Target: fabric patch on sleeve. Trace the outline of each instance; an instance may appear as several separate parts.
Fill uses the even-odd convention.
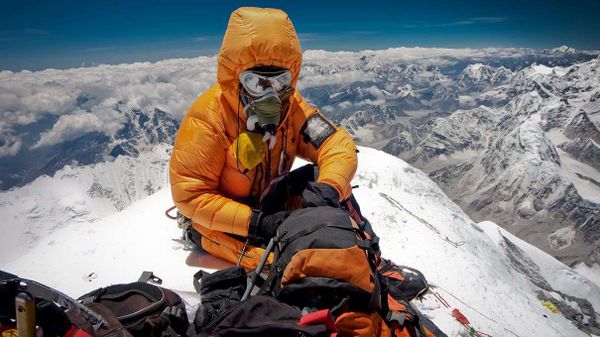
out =
[[[336,128],[324,117],[319,113],[315,113],[308,118],[305,123],[301,129],[301,133],[304,138],[304,142],[310,142],[318,150],[326,140],[332,135],[336,132]]]

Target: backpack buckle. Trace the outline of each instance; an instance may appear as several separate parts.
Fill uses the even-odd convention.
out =
[[[149,283],[154,283],[159,285],[163,283],[162,279],[154,275],[153,272],[149,271],[144,271],[138,280],[138,282]]]

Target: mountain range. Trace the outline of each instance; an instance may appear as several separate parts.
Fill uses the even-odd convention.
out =
[[[600,171],[599,142],[600,102],[600,59],[596,56],[578,58],[573,55],[562,55],[560,62],[554,60],[563,50],[574,51],[564,48],[543,54],[549,59],[540,58],[527,65],[516,62],[513,58],[479,59],[457,71],[457,63],[422,60],[423,64],[407,64],[390,56],[383,59],[380,52],[369,55],[347,55],[333,65],[308,65],[313,72],[338,74],[342,72],[364,73],[364,79],[342,84],[307,88],[308,96],[316,106],[321,106],[352,133],[357,143],[380,149],[402,158],[426,172],[472,217],[479,220],[491,220],[572,266],[584,262],[592,266],[600,262]],[[343,62],[354,63],[353,67],[338,66]]]
[[[398,48],[349,52],[306,51],[298,88],[308,100],[330,118],[347,128],[359,144],[379,149],[401,158],[430,175],[450,197],[476,221],[491,220],[570,265],[579,268],[600,269],[599,227],[600,177],[599,151],[600,85],[598,52],[563,47],[550,50],[515,48],[457,49],[427,48]],[[100,66],[63,70],[49,69],[37,72],[0,71],[0,187],[4,190],[31,189],[30,183],[42,176],[50,178],[65,169],[131,161],[155,146],[172,143],[179,121],[194,98],[213,83],[216,77],[216,56],[190,59],[175,59],[158,62]],[[121,209],[130,203],[128,198],[114,197],[113,206]],[[109,195],[115,191],[92,188],[94,195]],[[144,190],[126,178],[122,186],[136,186],[135,195]],[[158,184],[153,181],[147,191],[155,191]],[[78,206],[57,204],[58,209]],[[55,193],[44,189],[41,194]]]

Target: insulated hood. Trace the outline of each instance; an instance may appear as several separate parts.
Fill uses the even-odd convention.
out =
[[[277,9],[243,7],[234,11],[231,15],[224,37],[218,60],[217,79],[230,104],[238,99],[239,75],[242,71],[261,65],[270,65],[289,69],[292,74],[292,86],[295,87],[301,66],[302,54],[298,37],[292,23],[285,12]]]

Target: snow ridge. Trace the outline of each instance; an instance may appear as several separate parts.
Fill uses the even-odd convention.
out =
[[[451,317],[452,308],[459,308],[477,329],[494,336],[506,336],[513,332],[520,336],[587,336],[586,331],[592,331],[600,310],[600,288],[560,262],[490,222],[476,224],[430,180],[427,175],[399,159],[374,149],[360,147],[359,167],[352,183],[359,186],[355,193],[363,211],[370,220],[381,239],[381,246],[384,257],[421,270],[436,287],[432,288],[449,302],[451,308],[443,307],[431,293],[415,304],[450,336],[465,336],[469,333]],[[87,216],[66,222],[58,228],[52,228],[52,221],[37,221],[39,236],[37,244],[2,262],[3,268],[28,278],[39,279],[74,296],[107,284],[134,281],[143,270],[152,270],[165,281],[164,286],[183,291],[197,303],[198,299],[189,293],[192,289],[192,276],[198,269],[185,263],[189,252],[183,250],[181,245],[171,240],[178,238],[180,233],[175,223],[164,217],[163,210],[171,204],[164,173],[168,148],[158,147],[151,153],[143,153],[137,158],[148,158],[129,167],[155,162],[164,169],[156,171],[157,192],[133,203],[121,211],[109,203],[111,198],[102,198],[102,205],[97,199],[85,197],[78,210]],[[2,201],[0,211],[4,218],[12,214],[24,214],[31,208],[21,201],[43,183],[52,186],[74,184],[85,181],[79,193],[108,171],[111,163],[75,169],[67,168],[52,178],[44,177],[23,188],[1,193]],[[32,219],[16,217],[12,227],[4,229],[16,245],[29,243],[23,234],[29,230],[27,223]],[[541,304],[540,298],[547,298],[581,316],[580,326],[559,314],[553,314]],[[38,209],[38,217],[47,218],[51,211],[69,213],[67,209],[50,207]],[[3,243],[3,259],[8,248]],[[145,182],[139,182],[137,188],[144,186]],[[8,199],[18,201],[8,205]]]

